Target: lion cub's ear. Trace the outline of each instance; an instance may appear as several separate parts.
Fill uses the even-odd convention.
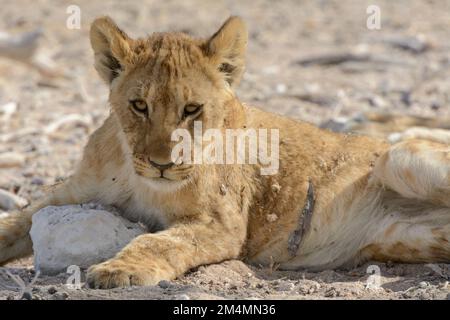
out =
[[[132,40],[121,30],[117,26],[111,18],[107,17],[99,17],[92,23],[90,31],[90,40],[95,56],[95,67],[100,76],[109,84],[124,68],[132,54],[130,47]]]
[[[238,84],[241,78],[245,68],[245,55],[248,37],[246,25],[240,17],[230,17],[214,35],[210,38],[206,44],[206,54],[212,58],[212,62],[217,66],[218,70],[224,73],[227,81],[230,85],[234,86]]]

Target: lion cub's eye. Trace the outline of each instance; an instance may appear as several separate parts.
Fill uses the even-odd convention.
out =
[[[187,104],[184,109],[183,115],[183,119],[184,119],[191,116],[198,116],[202,111],[202,109],[203,105],[197,104]]]
[[[148,113],[148,107],[146,102],[142,100],[138,99],[134,99],[136,100],[131,100],[129,101],[133,111],[139,114],[147,115]]]

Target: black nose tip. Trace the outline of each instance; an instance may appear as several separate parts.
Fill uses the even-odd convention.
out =
[[[172,162],[165,164],[160,164],[155,162],[151,160],[149,160],[150,164],[154,167],[160,170],[161,171],[163,171],[173,166],[175,164]]]

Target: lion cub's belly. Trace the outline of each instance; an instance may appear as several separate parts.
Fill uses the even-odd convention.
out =
[[[281,215],[276,221],[268,222],[268,212],[254,214],[250,221],[254,226],[249,228],[248,242],[246,247],[247,261],[252,264],[269,266],[276,265],[283,269],[298,269],[302,268],[319,269],[337,267],[354,259],[369,231],[370,226],[367,222],[382,213],[378,189],[368,186],[370,174],[365,170],[358,171],[354,171],[322,186],[316,186],[314,197],[314,208],[308,225],[304,225],[302,217],[305,201],[298,200],[296,206],[292,206],[292,210]],[[300,229],[305,230],[299,239],[298,234]],[[293,252],[292,241],[298,245]],[[302,190],[308,188],[303,185]]]

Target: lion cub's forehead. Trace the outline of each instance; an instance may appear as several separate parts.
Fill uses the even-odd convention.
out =
[[[159,66],[164,66],[174,68],[189,68],[203,63],[205,59],[201,46],[202,42],[200,40],[194,39],[183,33],[155,33],[146,39],[140,39],[135,44],[134,51],[137,55],[139,62],[156,67]]]
[[[132,91],[140,96],[153,97],[165,96],[165,100],[169,100],[169,95],[171,99],[180,100],[186,100],[192,98],[192,87],[200,78],[212,80],[215,79],[211,68],[202,50],[202,41],[194,39],[185,34],[179,33],[156,33],[145,39],[140,39],[136,41],[133,50],[135,54],[135,67],[128,80],[133,80],[127,84],[123,84],[127,86],[133,84]],[[197,79],[193,83],[192,79]],[[189,77],[190,74],[195,78]]]

